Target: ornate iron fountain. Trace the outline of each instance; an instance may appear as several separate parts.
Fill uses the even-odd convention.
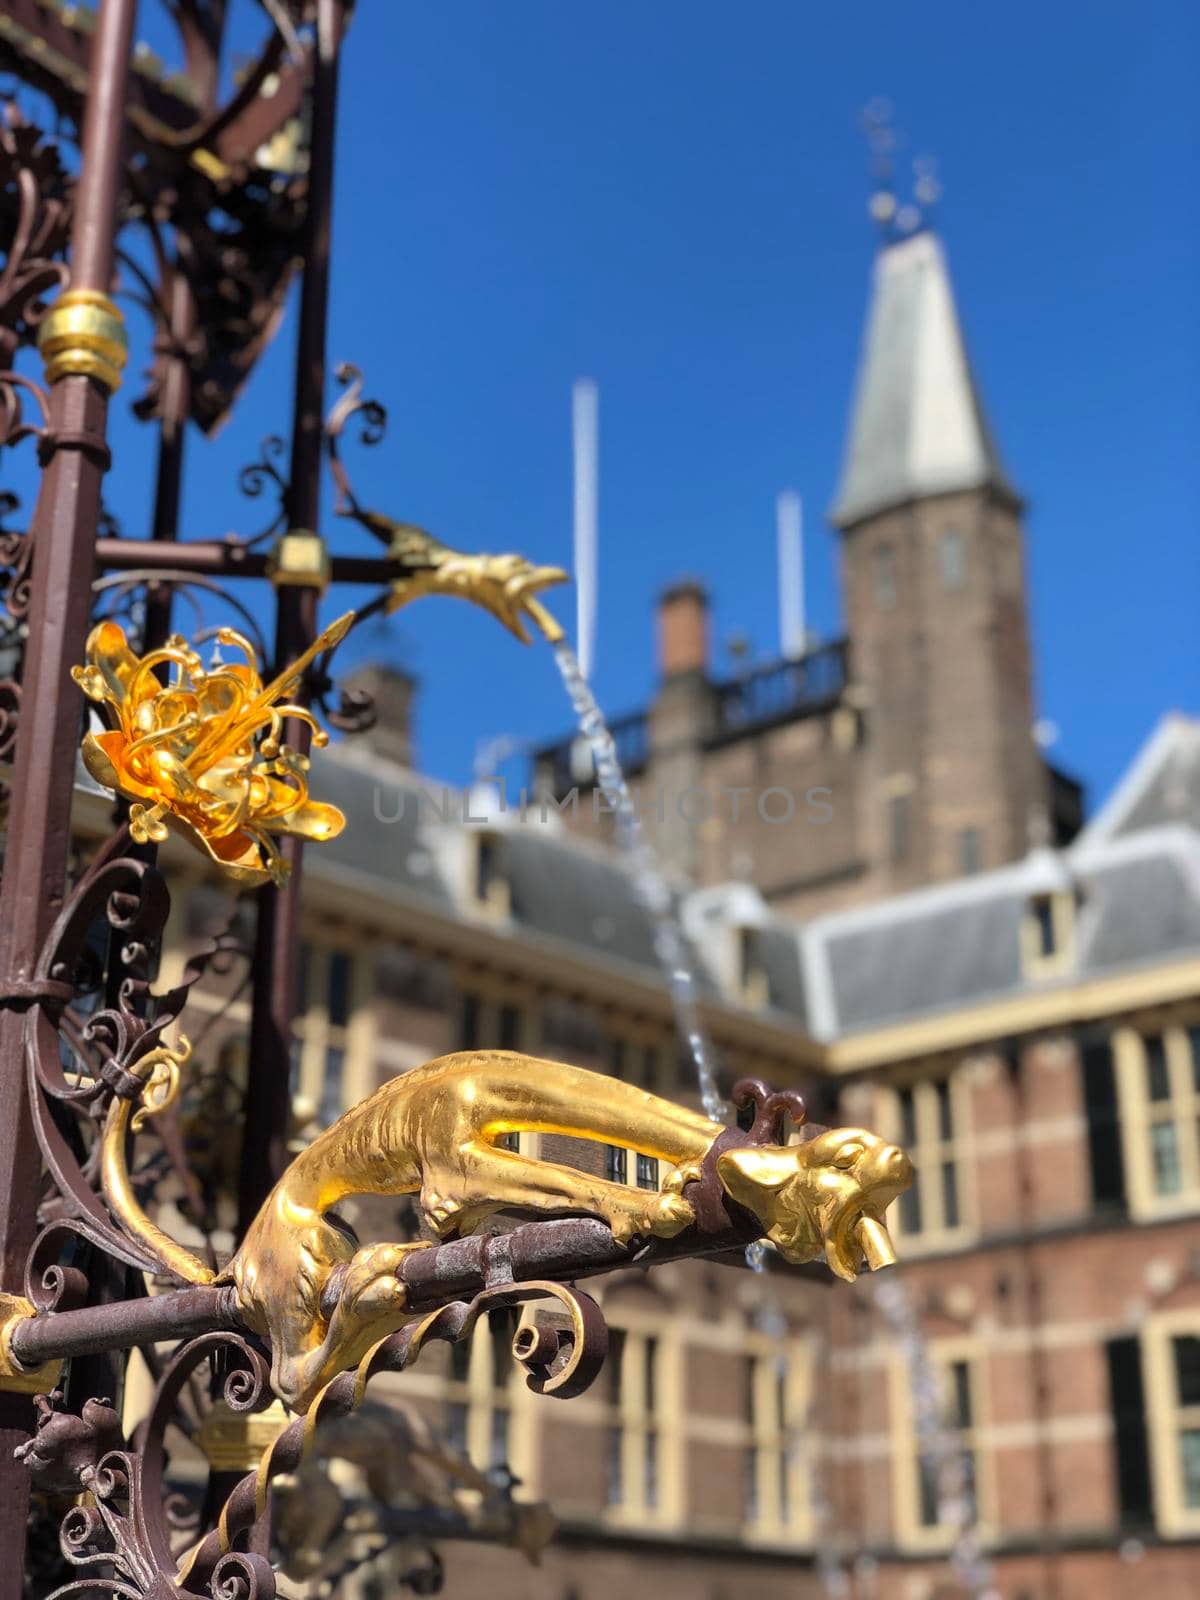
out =
[[[4,257],[0,299],[0,446],[33,445],[43,474],[27,532],[3,534],[6,682],[0,685],[0,754],[7,767],[8,842],[0,898],[0,1487],[0,1598],[21,1593],[23,1565],[44,1562],[40,1593],[270,1600],[298,1493],[338,1518],[341,1501],[321,1465],[388,1424],[366,1398],[374,1376],[407,1368],[431,1342],[464,1340],[484,1314],[523,1307],[512,1351],[533,1389],[568,1399],[591,1383],[605,1358],[605,1322],[580,1282],[617,1267],[725,1252],[765,1238],[788,1263],[824,1259],[842,1278],[892,1259],[883,1213],[911,1175],[906,1157],[863,1130],[810,1130],[801,1098],[748,1079],[735,1089],[746,1131],[577,1069],[489,1051],[442,1059],[384,1086],[288,1163],[289,1060],[302,850],[335,835],[345,819],[310,789],[309,744],[370,715],[361,701],[332,704],[331,652],[363,617],[427,595],[457,596],[485,608],[516,635],[561,636],[539,593],[564,575],[512,555],[467,555],[359,503],[339,452],[348,424],[376,444],[385,420],[352,367],[339,371],[345,392],[323,419],[333,139],[346,0],[263,0],[270,23],[260,55],[221,98],[222,0],[173,0],[187,75],[171,78],[133,49],[134,0],[104,0],[98,11],[17,0],[0,20],[0,62],[53,107],[58,126],[39,128],[13,99],[0,132]],[[170,1180],[197,1191],[173,1107],[190,1071],[184,1007],[197,981],[248,960],[253,994],[234,1256],[206,1261],[162,1228],[151,1182],[131,1167],[132,1141],[155,1118]],[[180,539],[179,494],[187,423],[209,431],[226,415],[272,331],[297,261],[303,271],[290,448],[270,441],[245,482],[279,491],[278,514],[255,538]],[[547,1539],[548,1522],[410,1422],[398,1448],[433,1477],[368,1482],[370,1538],[498,1537],[533,1552]],[[108,403],[125,367],[125,319],[112,297],[116,267],[154,321],[154,362],[138,414],[158,430],[158,470],[150,540],[115,537],[101,513]],[[210,868],[257,897],[252,949],[230,923],[165,991],[154,986],[159,944],[171,909],[155,850],[173,832],[201,852]],[[506,1149],[506,1135],[525,1129],[592,1137],[658,1157],[667,1170],[658,1192],[625,1188]],[[361,1193],[417,1194],[430,1239],[359,1246],[327,1213],[340,1197]],[[213,1472],[203,1504],[183,1503],[170,1485],[168,1427],[197,1430],[196,1392],[218,1398],[204,1422]],[[72,808],[78,757],[117,799],[116,830],[81,870],[72,855]],[[171,625],[173,601],[196,588],[228,607],[217,638],[228,658],[211,666]],[[331,557],[319,527],[320,485],[331,472],[340,510],[379,543],[373,555]],[[133,1439],[113,1407],[132,1350],[155,1362],[154,1400]],[[246,577],[274,586],[275,625],[269,665],[250,614],[223,586]],[[374,601],[320,631],[317,604],[329,585],[373,584]],[[432,1554],[400,1576],[420,1593],[437,1587]],[[296,1549],[281,1558],[303,1577],[334,1558]],[[479,1231],[503,1207],[535,1218],[506,1232]],[[14,370],[20,351],[38,345],[45,381]],[[82,151],[77,178],[55,145],[62,130]],[[89,701],[107,726],[80,728]]]

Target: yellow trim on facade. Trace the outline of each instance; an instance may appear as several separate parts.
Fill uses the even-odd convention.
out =
[[[888,1220],[895,1238],[905,1240],[905,1255],[910,1258],[960,1248],[978,1236],[979,1226],[977,1199],[973,1179],[976,1168],[970,1102],[970,1088],[965,1071],[960,1068],[948,1074],[943,1071],[902,1085],[881,1085],[876,1098],[877,1115],[883,1135],[904,1147],[914,1164],[920,1184],[921,1228],[910,1232],[903,1223],[903,1201],[892,1208]],[[953,1164],[959,1219],[954,1225],[946,1224],[942,1167],[948,1162]],[[916,1139],[909,1138],[904,1132],[900,1098],[901,1088],[912,1090],[916,1128]],[[940,1081],[947,1084],[950,1113],[950,1135],[942,1136],[937,1086]]]
[[[1122,1146],[1131,1215],[1140,1220],[1158,1220],[1200,1211],[1200,1064],[1194,1056],[1187,1029],[1196,1020],[1185,1016],[1178,1021],[1155,1020],[1153,1027],[1122,1026],[1113,1033],[1113,1052],[1117,1081]],[[1174,1192],[1161,1192],[1155,1180],[1153,1141],[1154,1126],[1172,1129],[1180,1184]],[[1168,1094],[1155,1102],[1149,1096],[1147,1039],[1161,1039]]]
[[[684,1337],[673,1319],[658,1320],[608,1316],[610,1331],[622,1335],[618,1397],[607,1409],[608,1425],[618,1431],[620,1499],[605,1506],[600,1519],[606,1526],[676,1529],[683,1525],[686,1505],[685,1456]]]
[[[1143,1328],[1141,1344],[1156,1526],[1167,1537],[1200,1534],[1200,1505],[1193,1507],[1186,1505],[1179,1437],[1184,1429],[1200,1431],[1200,1406],[1182,1407],[1179,1400],[1171,1341],[1180,1336],[1200,1337],[1200,1307],[1151,1314]]]
[[[361,943],[350,938],[325,941],[305,937],[302,947],[302,959],[308,962],[309,991],[304,1011],[294,1018],[294,1035],[300,1046],[293,1106],[298,1121],[310,1121],[332,1111],[334,1118],[373,1089],[373,1054],[375,1033],[374,982],[367,953]],[[330,1018],[331,965],[339,956],[347,962],[345,1022],[337,1023]],[[342,1062],[336,1109],[328,1105],[329,1087],[326,1081],[330,1053],[341,1052]]]
[[[742,1534],[751,1543],[810,1545],[814,1536],[811,1492],[813,1432],[808,1428],[813,1366],[811,1349],[805,1341],[794,1339],[771,1340],[751,1335],[747,1341],[747,1360],[753,1363],[752,1411],[746,1440],[755,1480],[755,1514],[744,1519]]]
[[[891,1425],[893,1510],[897,1546],[909,1551],[945,1551],[952,1545],[959,1530],[943,1525],[926,1526],[921,1520],[919,1462],[910,1371],[902,1356],[894,1350],[889,1354],[889,1408]],[[967,1364],[971,1403],[971,1426],[965,1437],[974,1459],[975,1525],[981,1537],[986,1538],[994,1516],[991,1455],[986,1440],[989,1427],[987,1342],[973,1336],[930,1341],[928,1355],[944,1384],[951,1365],[962,1362]]]
[[[1200,992],[1200,958],[1190,957],[1184,960],[1164,963],[1146,969],[1034,991],[1025,991],[996,1001],[847,1036],[825,1047],[823,1063],[830,1071],[847,1073],[977,1044],[987,1040],[1116,1015],[1141,1008],[1192,999]]]

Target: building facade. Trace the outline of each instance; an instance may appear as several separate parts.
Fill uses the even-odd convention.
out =
[[[690,582],[665,595],[659,613],[660,686],[653,704],[614,729],[629,769],[668,801],[642,810],[668,864],[725,1090],[746,1073],[806,1089],[814,1121],[869,1125],[905,1145],[918,1175],[896,1218],[899,1294],[770,1267],[761,1274],[696,1261],[608,1277],[599,1286],[614,1352],[593,1391],[568,1404],[531,1395],[513,1373],[505,1319],[481,1327],[469,1351],[433,1353],[395,1387],[484,1467],[508,1468],[558,1513],[562,1531],[538,1570],[494,1547],[449,1548],[448,1595],[597,1600],[623,1590],[713,1600],[949,1600],[988,1579],[1002,1600],[1191,1600],[1200,1590],[1200,723],[1167,716],[1107,805],[1081,829],[1079,789],[1047,766],[1035,743],[1019,500],[1002,467],[965,354],[940,241],[928,231],[886,246],[880,256],[836,520],[842,535],[848,639],[725,683],[709,673],[704,593]],[[297,1144],[387,1077],[449,1050],[487,1045],[571,1060],[682,1100],[697,1094],[655,951],[655,929],[627,866],[586,803],[590,774],[570,740],[539,759],[545,803],[481,813],[421,781],[409,761],[406,687],[376,673],[382,726],[317,757],[313,787],[349,816],[343,836],[307,856],[303,1008],[294,1039]],[[229,1152],[218,1132],[244,1085],[247,1009],[236,964],[189,1005],[202,1016],[185,1122],[204,1190],[173,1222],[230,1248]],[[176,908],[163,976],[173,976],[228,909],[186,851],[166,851]],[[653,1161],[521,1135],[523,1154],[592,1163],[618,1181],[657,1187]],[[417,1224],[407,1201],[364,1203],[350,1219],[364,1236],[409,1237]],[[741,808],[682,819],[671,795],[741,793]],[[925,1359],[939,1392],[936,1451],[920,1407]],[[79,831],[99,833],[105,798],[81,790]]]

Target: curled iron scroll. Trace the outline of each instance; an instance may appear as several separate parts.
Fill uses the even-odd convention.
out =
[[[537,1280],[486,1289],[469,1301],[456,1301],[438,1308],[377,1343],[354,1369],[336,1377],[319,1393],[306,1414],[289,1424],[267,1449],[256,1471],[241,1479],[224,1504],[217,1529],[206,1535],[180,1565],[179,1581],[199,1593],[216,1571],[219,1560],[249,1527],[262,1528],[269,1513],[270,1483],[279,1474],[294,1471],[311,1451],[321,1422],[352,1413],[362,1404],[370,1380],[382,1372],[399,1372],[412,1365],[429,1342],[455,1343],[469,1336],[481,1317],[494,1310],[546,1300],[556,1302],[568,1315],[563,1329],[518,1330],[513,1352],[532,1390],[564,1399],[583,1393],[600,1372],[607,1352],[607,1329],[598,1304],[586,1293],[556,1282]]]

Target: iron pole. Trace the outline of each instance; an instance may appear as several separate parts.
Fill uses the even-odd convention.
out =
[[[254,981],[248,1074],[239,1180],[239,1235],[245,1231],[288,1163],[287,1137],[290,1112],[290,1060],[299,949],[302,846],[298,839],[283,840],[283,856],[290,869],[286,884],[260,890],[254,959]],[[305,224],[304,267],[296,361],[293,422],[287,508],[290,527],[319,532],[335,132],[342,11],[340,0],[318,0],[312,108],[308,206]],[[315,637],[319,590],[309,586],[283,586],[278,590],[275,639],[276,671],[303,652]],[[294,723],[288,729],[289,743],[306,754],[311,743],[308,726]],[[296,700],[307,700],[307,688],[302,686]]]
[[[101,480],[109,462],[106,438],[108,391],[91,377],[66,373],[50,387],[46,462],[33,515],[34,552],[28,633],[23,670],[22,720],[15,753],[7,855],[0,893],[0,1098],[6,1110],[0,1125],[0,1288],[21,1294],[26,1256],[33,1238],[40,1181],[40,1157],[30,1117],[23,1052],[25,1009],[40,1002],[28,990],[42,944],[64,899],[81,704],[69,668],[81,660],[91,603],[91,582]],[[118,189],[121,180],[126,82],[137,0],[102,0],[95,29],[82,138],[82,157],[71,243],[71,287],[107,293],[111,283]],[[18,1600],[21,1591],[30,1478],[12,1452],[32,1431],[32,1405],[27,1397],[0,1392],[0,1600]]]
[[[195,306],[189,280],[178,259],[169,289],[166,332],[170,347],[163,384],[151,539],[157,543],[171,545],[177,540],[182,485],[185,441],[190,402],[190,372],[184,350],[194,328]],[[147,586],[145,620],[141,649],[147,653],[160,647],[170,632],[173,592],[169,583],[151,583]]]

